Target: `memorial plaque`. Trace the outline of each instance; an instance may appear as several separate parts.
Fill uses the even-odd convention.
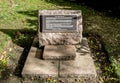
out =
[[[77,32],[77,15],[42,15],[42,19],[41,17],[42,21],[42,32]]]

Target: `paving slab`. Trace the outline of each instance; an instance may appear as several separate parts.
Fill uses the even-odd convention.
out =
[[[52,61],[46,60],[42,60],[40,56],[41,56],[41,50],[36,48],[37,47],[31,47],[31,48],[26,61],[23,69],[22,74],[23,77],[25,77],[29,76],[27,77],[32,76],[37,76],[41,78],[42,76],[42,78],[46,78],[50,76],[54,77],[58,77],[58,61]]]
[[[76,50],[74,45],[45,45],[43,55],[43,59],[48,60],[74,60],[76,56]]]
[[[96,73],[95,66],[93,60],[91,56],[91,53],[89,48],[87,44],[88,44],[87,41],[87,39],[82,39],[85,41],[83,42],[84,44],[81,43],[81,46],[80,46],[78,51],[76,52],[76,56],[75,60],[72,60],[60,61],[59,77],[64,78],[80,78],[93,79],[91,80],[95,79],[97,74]]]
[[[83,76],[90,77],[88,76],[92,77],[90,76],[96,77],[96,73],[93,61],[89,54],[87,53],[84,54],[80,53],[76,53],[76,59],[74,60],[64,61],[60,61],[60,65],[59,76],[62,77],[81,77]]]

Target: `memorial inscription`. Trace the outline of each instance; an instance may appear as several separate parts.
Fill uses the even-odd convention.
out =
[[[42,18],[42,31],[45,32],[77,32],[77,16],[75,15],[43,15]]]

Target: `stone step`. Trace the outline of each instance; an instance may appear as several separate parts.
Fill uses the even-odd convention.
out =
[[[43,59],[48,60],[74,60],[76,56],[76,50],[74,45],[45,45],[43,53]]]

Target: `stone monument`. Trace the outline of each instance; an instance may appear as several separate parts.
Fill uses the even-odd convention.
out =
[[[43,80],[40,81],[44,81],[44,78],[46,78],[50,77],[55,79],[57,81],[54,83],[61,83],[60,80],[63,80],[64,83],[83,83],[79,81],[86,78],[89,83],[95,83],[96,73],[93,60],[92,59],[90,50],[86,38],[83,38],[82,33],[82,12],[79,10],[39,10],[38,15],[38,36],[39,48],[32,45],[32,46],[29,53],[22,72],[22,76],[25,77],[36,76],[43,79]],[[33,44],[35,42],[34,40]]]
[[[80,43],[82,39],[82,18],[81,11],[79,10],[42,10],[44,11],[39,11],[39,27],[38,31],[39,41],[39,45],[41,46],[45,46],[45,48],[43,54],[43,59],[74,59],[76,54],[74,45],[79,44],[80,44]]]

